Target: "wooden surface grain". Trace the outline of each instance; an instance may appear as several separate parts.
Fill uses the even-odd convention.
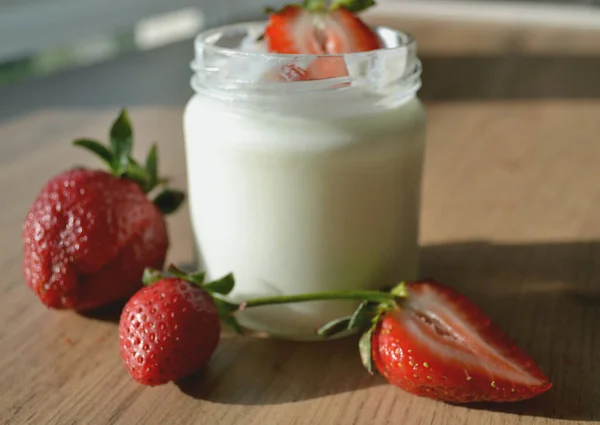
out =
[[[78,136],[103,137],[119,106],[129,105],[136,133],[137,151],[144,152],[152,141],[158,141],[162,157],[161,167],[182,187],[185,183],[181,121],[182,108],[189,94],[187,65],[192,45],[184,43],[90,67],[0,88],[0,229],[2,237],[0,248],[0,424],[329,424],[488,425],[600,423],[600,98],[600,81],[590,67],[600,61],[600,51],[571,54],[567,45],[559,56],[525,43],[515,51],[510,28],[505,28],[502,40],[470,46],[440,55],[434,40],[444,44],[453,33],[435,33],[435,24],[412,25],[412,33],[425,40],[422,57],[425,67],[423,94],[429,113],[429,120],[421,231],[422,258],[421,275],[435,277],[456,286],[484,308],[539,363],[555,385],[549,393],[531,401],[508,405],[453,406],[411,396],[362,371],[354,339],[323,343],[299,343],[225,335],[206,372],[180,383],[149,389],[133,383],[122,366],[118,351],[117,325],[111,312],[90,317],[44,309],[22,280],[20,228],[30,203],[48,177],[75,164],[98,165],[95,160],[69,146],[69,141]],[[171,240],[170,261],[188,264],[192,259],[189,218],[185,209],[169,219]],[[491,39],[484,29],[461,28],[463,33],[481,34],[474,44]],[[576,32],[571,35],[572,44],[578,41]]]

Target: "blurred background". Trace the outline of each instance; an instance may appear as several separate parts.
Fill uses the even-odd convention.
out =
[[[260,19],[265,6],[278,6],[287,2],[279,0],[120,0],[0,0],[0,85],[23,79],[109,60],[138,51],[146,51],[189,40],[204,28],[224,23]],[[413,33],[420,43],[421,51],[426,54],[447,55],[457,48],[477,54],[485,54],[500,46],[513,52],[532,49],[542,54],[600,54],[600,0],[540,0],[536,1],[504,0],[378,0],[378,6],[366,14],[370,21],[400,27]],[[575,36],[576,44],[570,41]]]

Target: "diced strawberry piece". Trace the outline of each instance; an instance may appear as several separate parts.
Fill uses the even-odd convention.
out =
[[[308,79],[314,80],[325,79],[347,76],[348,72],[344,59],[341,57],[322,57],[317,59],[312,63],[311,63],[307,69],[308,75]]]

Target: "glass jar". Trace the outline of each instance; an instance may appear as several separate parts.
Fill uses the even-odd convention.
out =
[[[331,290],[376,289],[417,277],[420,192],[424,149],[425,113],[415,94],[420,86],[420,64],[416,55],[416,43],[409,35],[382,26],[376,29],[386,47],[370,52],[326,56],[269,54],[242,46],[260,35],[266,23],[244,23],[213,29],[199,35],[195,41],[192,86],[196,93],[186,107],[184,118],[190,212],[199,265],[213,279],[233,271],[237,285],[231,296],[235,299],[261,296]],[[241,313],[241,324],[285,338],[314,339],[316,328],[331,319],[350,314],[357,305],[348,301],[324,301],[298,304],[259,307]],[[310,81],[296,81],[292,78],[316,60],[344,60],[348,72],[346,76]]]

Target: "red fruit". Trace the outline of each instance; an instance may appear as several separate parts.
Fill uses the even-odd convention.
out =
[[[162,268],[168,244],[165,222],[159,210],[146,196],[137,184],[128,180],[117,178],[103,171],[78,169],[60,174],[47,183],[33,204],[23,227],[24,255],[24,272],[26,281],[47,307],[85,309],[97,307],[129,296],[141,287],[141,277],[146,266]]]
[[[76,169],[59,174],[48,182],[34,201],[24,223],[22,235],[24,248],[23,267],[25,280],[45,305],[51,308],[85,310],[102,306],[128,297],[141,287],[141,278],[145,267],[162,268],[168,245],[167,229],[159,207],[168,212],[173,210],[173,204],[166,206],[165,200],[181,203],[183,194],[165,191],[153,202],[147,198],[142,186],[149,191],[159,183],[156,174],[156,150],[151,151],[147,170],[128,159],[131,146],[131,133],[126,114],[122,113],[112,129],[112,151],[94,141],[79,141],[78,144],[99,153],[111,166],[113,174],[98,170]],[[118,167],[128,167],[119,172]],[[128,175],[135,171],[136,177]]]
[[[329,13],[323,31],[324,41],[323,39],[324,52],[331,54],[339,54],[370,51],[375,50],[381,47],[381,43],[378,35],[374,32],[358,17],[354,13],[343,7],[338,7]]]
[[[468,299],[451,288],[433,281],[406,283],[406,299],[396,308],[383,314],[372,336],[372,356],[378,370],[391,383],[413,394],[455,403],[487,401],[498,402],[518,401],[536,396],[551,388],[551,384],[531,358],[517,347],[485,314]]]
[[[341,54],[374,50],[379,48],[381,44],[377,35],[351,11],[344,7],[338,6],[328,10],[321,7],[312,8],[295,5],[289,5],[270,16],[264,35],[268,52],[287,54]],[[310,80],[330,78],[348,75],[344,59],[341,57],[317,58],[307,69],[305,73],[297,74],[299,80]]]
[[[132,377],[141,384],[153,386],[177,380],[200,370],[207,364],[217,346],[220,336],[220,326],[218,310],[209,293],[200,287],[180,278],[163,278],[155,283],[138,291],[127,303],[121,315],[119,327],[120,349],[122,359]]]

